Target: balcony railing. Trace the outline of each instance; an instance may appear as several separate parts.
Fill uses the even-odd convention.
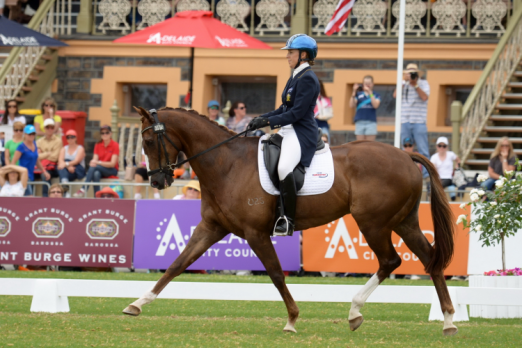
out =
[[[331,17],[339,0],[95,0],[91,2],[76,0],[57,0],[56,17],[56,31],[63,35],[76,34],[78,18],[88,12],[93,24],[88,30],[90,34],[117,36],[143,29],[173,16],[176,12],[188,10],[205,10],[212,11],[215,17],[237,29],[256,37],[285,37],[290,34],[292,25],[299,21],[309,21],[299,24],[300,28],[308,28],[308,34],[315,36],[324,36],[324,29]],[[505,0],[406,0],[406,14],[405,31],[408,38],[498,38],[504,33],[513,11],[513,2]],[[331,39],[348,38],[395,38],[399,31],[399,0],[356,0],[353,10],[344,28],[340,33],[333,35]],[[303,6],[306,16],[295,16],[297,8]],[[80,8],[84,3],[91,4],[88,10]]]

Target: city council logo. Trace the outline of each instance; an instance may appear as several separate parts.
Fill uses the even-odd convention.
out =
[[[6,217],[0,217],[0,237],[5,237],[8,235],[11,230],[11,225],[10,220]]]
[[[60,218],[51,218],[44,217],[40,218],[37,218],[33,223],[32,233],[38,238],[58,238],[64,231],[64,225]]]
[[[119,227],[118,223],[114,220],[110,219],[93,219],[87,224],[86,231],[87,235],[92,239],[97,239],[112,240],[117,236],[119,231]]]

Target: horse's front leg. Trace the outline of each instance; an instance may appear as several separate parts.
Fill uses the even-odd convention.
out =
[[[273,283],[281,294],[287,308],[288,316],[288,321],[283,330],[291,332],[297,332],[294,326],[297,320],[299,314],[299,310],[288,289],[285,282],[285,277],[283,271],[269,235],[267,232],[254,231],[251,233],[246,233],[246,238],[251,248],[252,248],[263,264]]]
[[[185,249],[166,271],[162,277],[158,281],[152,290],[145,293],[142,297],[131,304],[123,310],[123,314],[138,316],[142,311],[141,307],[154,301],[159,294],[168,284],[171,280],[180,274],[203,254],[210,247],[229,233],[219,226],[207,223],[202,221],[196,228]]]

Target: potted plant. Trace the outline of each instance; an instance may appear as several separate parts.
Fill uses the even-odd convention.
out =
[[[495,188],[493,192],[486,192],[481,189],[473,189],[470,193],[470,202],[460,205],[464,209],[468,206],[472,206],[473,215],[460,215],[457,220],[457,224],[462,224],[464,228],[469,227],[471,231],[479,233],[479,240],[482,241],[482,246],[492,246],[501,244],[502,270],[485,270],[483,276],[469,276],[469,287],[476,287],[522,288],[522,272],[521,268],[507,269],[506,262],[505,247],[506,239],[516,234],[522,227],[522,213],[521,209],[522,199],[522,176],[516,176],[514,171],[507,171],[495,183]],[[485,306],[471,305],[470,310],[470,317],[499,318],[517,318],[522,317],[522,307],[494,306]],[[485,181],[488,177],[480,174],[477,179],[480,182]],[[517,160],[515,164],[517,171],[521,171],[521,166]]]

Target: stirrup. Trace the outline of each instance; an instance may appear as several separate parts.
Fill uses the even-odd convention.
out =
[[[285,216],[280,216],[277,220],[274,226],[273,232],[273,236],[292,236],[294,231],[288,229],[291,224],[287,217],[284,215]],[[284,232],[280,232],[276,231],[276,229],[280,220],[285,220],[286,222],[287,230]]]

